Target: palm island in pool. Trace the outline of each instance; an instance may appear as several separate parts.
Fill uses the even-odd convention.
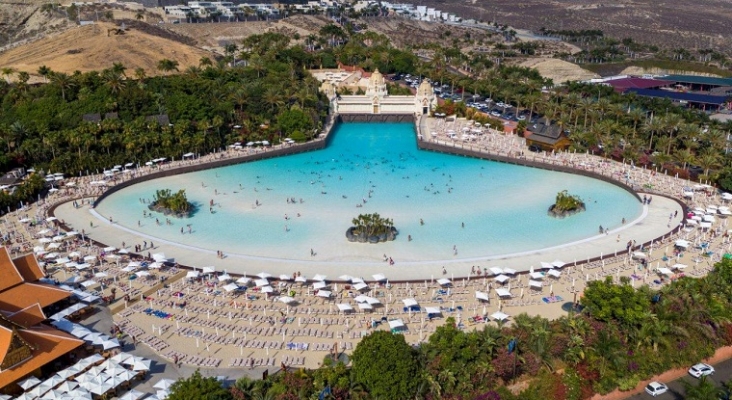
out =
[[[326,149],[151,180],[122,189],[101,201],[96,210],[101,216],[113,216],[120,226],[157,240],[175,243],[194,248],[219,251],[239,257],[304,262],[365,264],[382,263],[385,254],[399,263],[441,263],[455,261],[495,259],[508,254],[526,253],[588,239],[598,234],[598,226],[612,229],[640,216],[643,207],[633,194],[616,185],[583,176],[418,150],[413,124],[404,123],[342,123],[335,128]],[[392,220],[399,233],[395,241],[376,244],[348,242],[345,234],[355,216],[374,212]],[[147,203],[158,189],[184,190],[198,210],[192,217],[184,219],[171,218],[171,225],[162,214],[144,218]],[[581,197],[586,204],[587,211],[562,219],[551,217],[546,211],[562,189]]]

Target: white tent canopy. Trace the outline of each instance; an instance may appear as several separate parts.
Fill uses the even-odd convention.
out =
[[[660,274],[666,275],[670,275],[668,276],[675,274],[670,269],[663,267],[657,269]]]
[[[541,288],[543,285],[544,284],[540,281],[530,280],[529,282],[529,286],[536,288]]]
[[[444,278],[442,278],[437,280],[437,282],[442,286],[450,285],[451,283],[450,279]]]
[[[340,311],[352,311],[353,309],[353,308],[350,304],[346,303],[341,303],[336,305]]]
[[[331,291],[323,290],[319,290],[317,294],[318,297],[328,298],[330,297],[332,293]]]
[[[534,273],[530,273],[529,275],[531,279],[538,280],[543,279],[544,275],[542,273],[538,272],[532,272]]]
[[[503,268],[499,267],[490,267],[489,269],[493,275],[499,275],[503,274],[504,271]]]
[[[482,300],[489,301],[489,299],[488,294],[484,292],[476,291],[475,294],[476,299]]]
[[[223,289],[227,291],[227,292],[231,292],[239,289],[239,286],[235,283],[230,283],[224,286],[223,285]]]
[[[495,290],[499,297],[510,297],[512,296],[509,290],[501,288],[499,288]]]
[[[506,320],[509,316],[509,315],[502,312],[502,311],[498,311],[492,314],[491,313],[491,317],[496,320],[501,321]]]
[[[402,300],[405,306],[408,307],[417,306],[418,304],[418,303],[415,299],[411,298],[407,298]]]
[[[396,329],[405,327],[405,325],[402,319],[397,319],[388,322],[391,329]]]
[[[507,282],[510,278],[507,276],[502,274],[495,277],[494,276],[494,280],[498,282],[503,283]]]

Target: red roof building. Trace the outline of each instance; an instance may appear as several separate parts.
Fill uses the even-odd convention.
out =
[[[16,392],[18,388],[15,383],[31,375],[38,374],[42,367],[73,351],[83,345],[83,341],[47,325],[41,323],[47,319],[43,309],[70,297],[70,293],[54,286],[37,282],[45,275],[32,254],[12,260],[5,246],[0,248],[0,391],[8,393]]]

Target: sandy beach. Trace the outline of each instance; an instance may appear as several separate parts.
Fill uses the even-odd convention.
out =
[[[316,368],[328,352],[350,352],[364,335],[380,328],[402,333],[411,344],[422,341],[449,317],[454,317],[463,329],[478,329],[486,323],[511,323],[512,317],[522,312],[554,319],[566,314],[565,307],[578,298],[589,280],[630,277],[632,284],[658,287],[680,275],[701,276],[730,248],[726,220],[716,207],[727,204],[716,194],[699,189],[692,197],[684,197],[684,188],[694,184],[587,154],[524,154],[520,138],[487,131],[474,141],[459,143],[490,152],[595,170],[637,186],[642,195],[654,196],[638,219],[626,222],[622,227],[581,242],[550,249],[489,259],[452,259],[427,262],[405,262],[392,266],[382,261],[344,262],[317,259],[302,261],[268,259],[232,254],[220,259],[214,251],[164,242],[141,236],[90,214],[90,200],[101,193],[100,186],[89,184],[100,177],[74,179],[75,186],[63,189],[44,201],[3,217],[2,229],[13,236],[15,254],[35,250],[40,260],[65,259],[47,267],[55,280],[78,285],[95,294],[116,297],[109,306],[115,322],[132,340],[145,344],[166,360],[204,369],[233,368],[248,370],[285,366]],[[462,130],[469,122],[457,121],[453,127],[433,121],[423,121],[421,132],[436,132],[428,139],[458,145],[445,134],[450,130]],[[680,198],[701,216],[716,215],[705,230],[689,223],[679,203],[665,196]],[[140,255],[162,253],[172,261],[164,265],[132,254],[135,245],[144,246]],[[78,234],[63,237],[57,221],[48,220],[47,210],[56,204],[54,215]],[[124,241],[125,252],[94,246],[84,237],[119,249]],[[562,267],[547,268],[541,264],[562,260]],[[198,267],[197,272],[176,267],[175,263]],[[677,240],[687,240],[686,250],[674,246]],[[582,261],[602,255],[602,259],[586,263]],[[672,235],[667,233],[681,224],[682,228]],[[628,240],[638,244],[628,252]],[[640,248],[640,244],[652,241],[653,245]]]

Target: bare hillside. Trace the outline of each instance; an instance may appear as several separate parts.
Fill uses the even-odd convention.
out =
[[[542,27],[554,30],[567,30],[600,29],[610,36],[617,38],[630,37],[639,42],[655,44],[663,48],[710,48],[730,54],[729,42],[732,38],[732,3],[728,0],[706,0],[702,2],[693,2],[678,0],[622,0],[614,2],[598,2],[594,0],[555,1],[551,0],[471,0],[465,1],[427,0],[427,5],[445,11],[452,12],[465,18],[503,23],[519,28],[533,29],[536,33]]]
[[[11,3],[4,0],[0,0],[0,52],[8,48],[30,42],[44,36],[51,35],[65,30],[74,25],[74,23],[70,21],[59,13],[49,10],[43,11],[41,5],[40,1],[31,0],[21,3],[15,2]]]
[[[211,55],[205,51],[169,38],[159,37],[134,28],[127,30],[125,34],[117,35],[107,31],[118,26],[110,23],[98,23],[96,24],[73,28],[55,36],[47,38],[0,53],[0,66],[6,66],[34,74],[42,64],[55,71],[71,73],[77,69],[82,72],[107,68],[116,62],[123,63],[130,71],[140,67],[145,69],[149,75],[157,74],[157,62],[165,58],[178,61],[180,70],[198,64],[201,57]]]
[[[285,33],[292,38],[296,32],[303,38],[312,33],[317,33],[321,27],[331,22],[325,18],[314,16],[296,16],[276,21],[251,21],[231,23],[200,23],[178,24],[164,24],[167,29],[178,34],[186,36],[195,40],[198,46],[210,48],[219,48],[227,43],[240,41],[246,37],[270,31]]]

